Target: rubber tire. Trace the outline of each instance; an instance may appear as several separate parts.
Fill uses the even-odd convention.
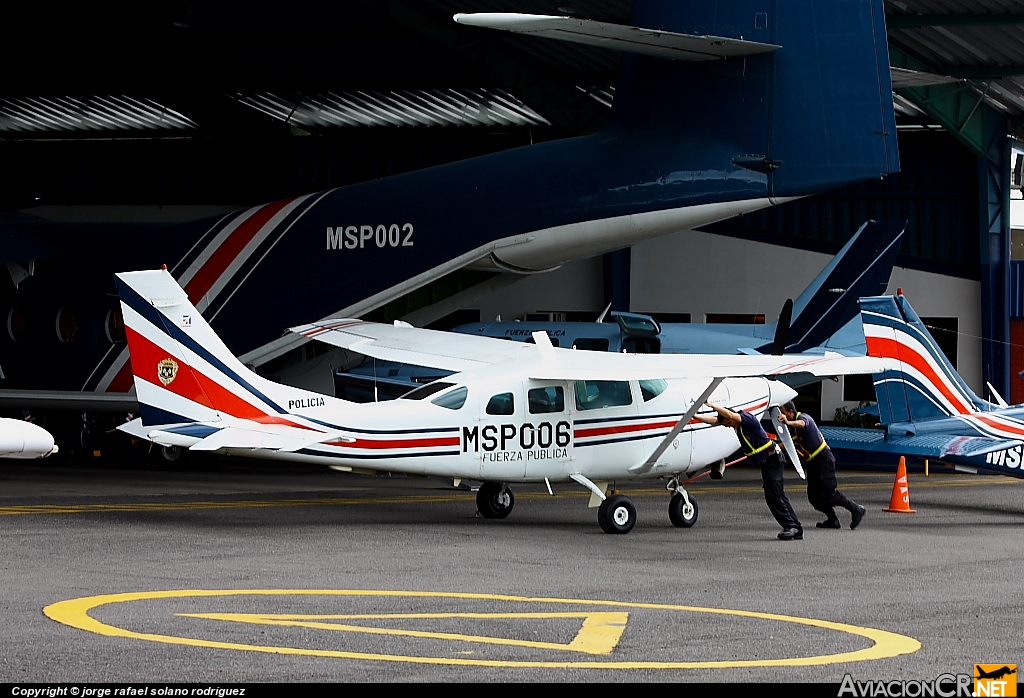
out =
[[[688,494],[689,499],[692,509],[689,516],[686,515],[686,504],[684,498],[678,494],[674,494],[670,500],[669,507],[669,518],[674,526],[682,528],[687,528],[691,527],[696,523],[699,512],[697,500],[692,494]]]
[[[185,454],[185,449],[179,446],[158,446],[158,457],[161,462],[168,465],[180,462]]]
[[[625,534],[632,530],[636,522],[636,510],[631,500],[623,495],[612,495],[603,501],[598,511],[598,521],[603,531],[610,534]]]
[[[513,492],[504,483],[486,482],[481,485],[477,493],[476,501],[479,513],[485,518],[492,519],[502,519],[508,516],[514,507],[515,499]],[[507,502],[500,501],[503,495],[507,495]]]

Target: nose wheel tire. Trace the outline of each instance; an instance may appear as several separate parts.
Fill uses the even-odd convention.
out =
[[[636,510],[630,499],[623,495],[612,495],[603,501],[598,511],[598,521],[603,531],[610,534],[626,534],[634,527],[636,520]]]
[[[482,484],[477,494],[476,501],[479,513],[485,518],[498,519],[507,517],[514,507],[515,498],[513,492],[503,483],[486,482]]]
[[[696,499],[692,494],[688,494],[689,502],[689,506],[684,498],[681,494],[676,494],[671,497],[669,505],[669,517],[673,525],[677,527],[688,528],[694,525],[698,517],[698,507]]]

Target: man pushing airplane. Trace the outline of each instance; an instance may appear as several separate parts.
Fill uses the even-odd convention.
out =
[[[813,419],[807,415],[796,411],[794,403],[790,401],[781,407],[778,419],[779,423],[794,430],[796,438],[798,451],[806,468],[808,498],[812,506],[826,515],[827,519],[816,524],[817,528],[841,529],[841,523],[835,512],[834,506],[840,506],[850,511],[852,518],[850,527],[855,530],[861,522],[866,512],[865,507],[851,500],[837,489],[835,458]]]

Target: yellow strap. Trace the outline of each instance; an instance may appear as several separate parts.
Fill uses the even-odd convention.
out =
[[[811,460],[821,453],[824,449],[828,447],[827,443],[822,437],[822,442],[816,450],[805,457],[806,460]],[[798,412],[794,421],[800,420],[802,413]]]
[[[744,455],[748,457],[755,455],[769,448],[773,443],[770,439],[763,445],[755,449],[753,446],[739,427],[735,429],[743,441],[751,451]]]
[[[806,460],[812,460],[824,450],[828,446],[826,442],[822,438],[822,442],[818,448],[812,453],[806,457]]]

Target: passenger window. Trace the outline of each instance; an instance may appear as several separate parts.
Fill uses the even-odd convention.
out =
[[[583,350],[608,352],[609,347],[609,340],[602,338],[577,338],[573,343],[573,348]]]
[[[656,354],[660,353],[661,343],[659,339],[655,337],[625,337],[622,342],[622,349],[625,353],[646,354]]]
[[[455,410],[461,409],[464,405],[467,399],[468,391],[466,387],[460,387],[445,394],[431,401],[434,404],[448,409]]]
[[[528,391],[528,405],[530,414],[541,414],[559,412],[564,411],[564,392],[562,387],[556,386],[532,389]]]
[[[514,398],[511,392],[498,394],[491,397],[486,407],[485,412],[491,415],[512,415],[514,412]]]
[[[664,392],[668,386],[667,381],[660,379],[654,379],[650,380],[643,380],[639,381],[639,386],[644,402],[652,400]]]
[[[628,381],[575,381],[576,406],[578,410],[584,411],[616,406],[624,406],[632,404],[632,397]]]
[[[553,347],[559,347],[560,343],[558,338],[549,336],[549,339]],[[530,344],[535,344],[535,339],[531,336],[525,340],[525,343]]]
[[[420,400],[453,386],[455,384],[439,381],[437,381],[414,389],[406,394],[402,395],[400,399]]]

